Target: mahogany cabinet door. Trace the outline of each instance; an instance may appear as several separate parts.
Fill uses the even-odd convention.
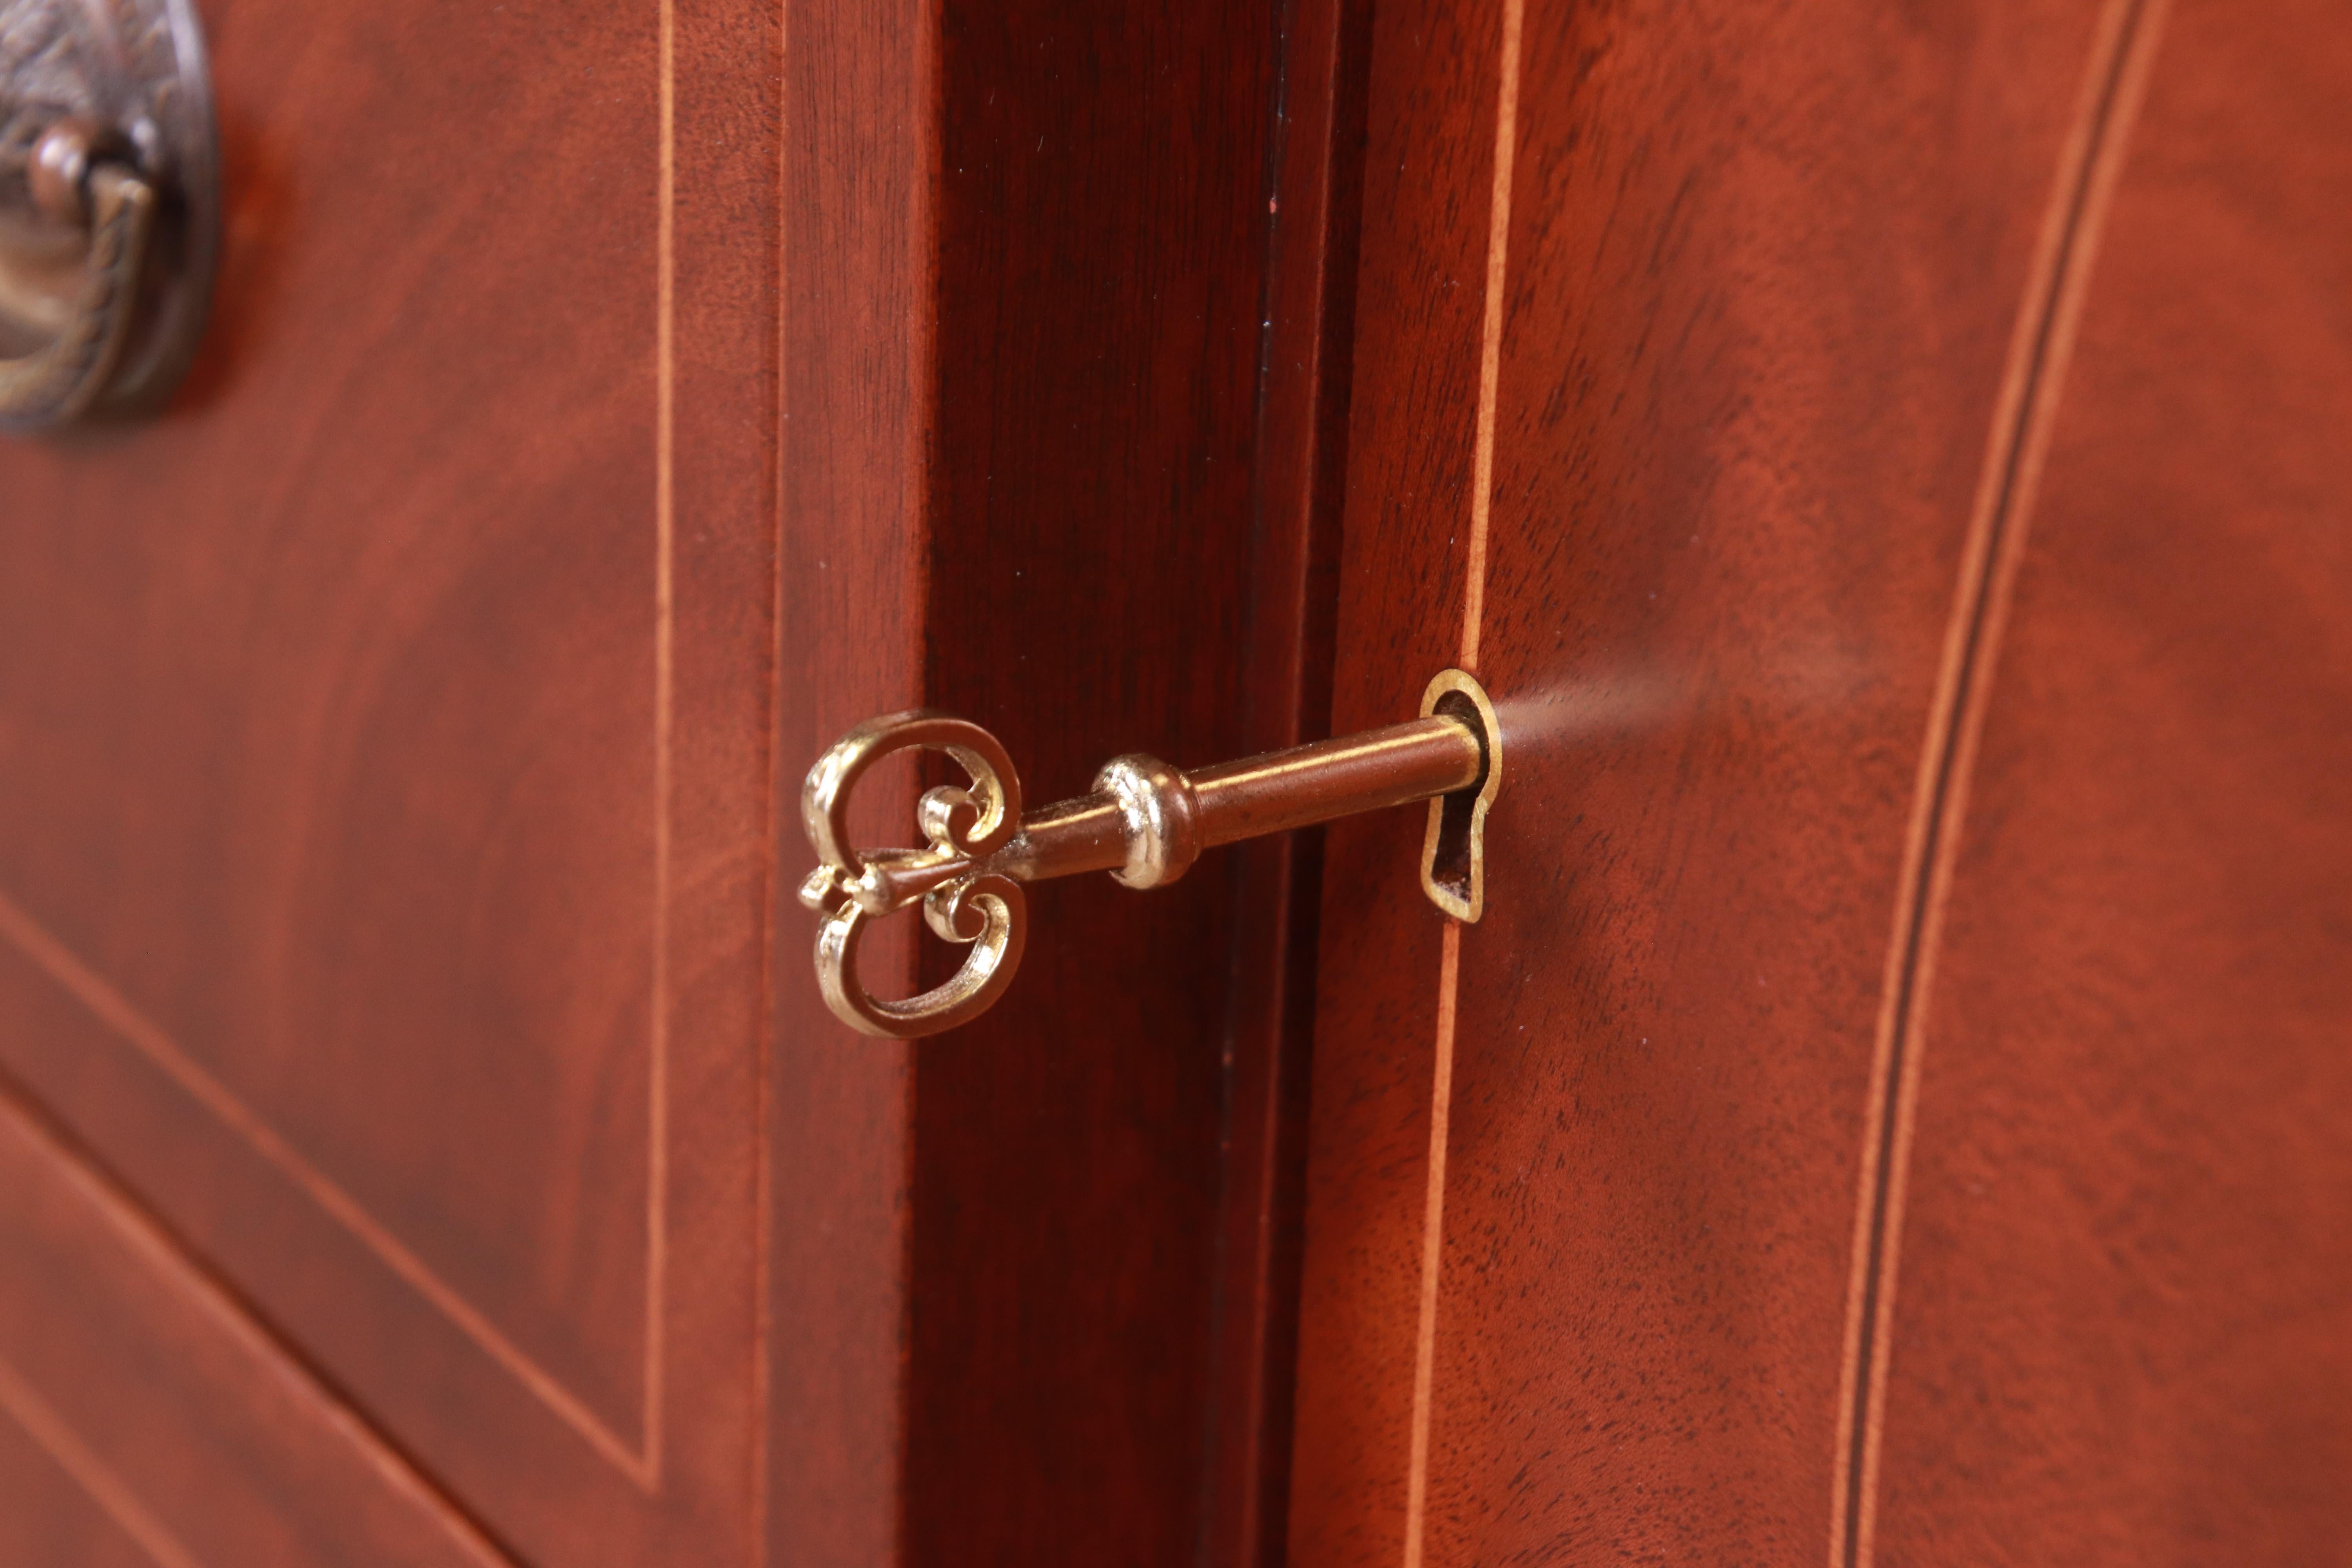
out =
[[[1305,1221],[1291,1564],[2327,1562],[2352,1526],[2352,16],[2319,0],[2249,10],[2220,0],[1961,0],[1921,6],[1381,0],[1373,25],[1333,727],[1391,715],[1436,668],[1468,666],[1496,698],[1506,734],[1482,923],[1445,925],[1415,889],[1416,832],[1391,820],[1336,826],[1327,842]]]

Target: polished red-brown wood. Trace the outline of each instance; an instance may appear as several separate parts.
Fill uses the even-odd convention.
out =
[[[2114,184],[2033,493],[2015,519],[1945,877],[1912,1085],[1871,1535],[1876,1562],[2321,1563],[2343,1551],[2352,1464],[2352,224],[2331,195],[2352,182],[2352,34],[2327,5],[2282,5],[2257,16],[2215,0],[2179,0],[2150,26],[2137,122],[2116,148]]]
[[[378,1442],[220,1279],[206,1277],[135,1200],[109,1186],[55,1130],[10,1100],[0,1106],[0,1561],[54,1568],[131,1561],[179,1568],[211,1563],[298,1566],[329,1562],[480,1568],[507,1559],[426,1481],[385,1457]]]
[[[1080,794],[1105,756],[1136,749],[1180,761],[1238,755],[1241,628],[1251,531],[1274,26],[1262,0],[1183,0],[1122,7],[1054,3],[948,5],[941,20],[938,327],[924,664],[926,699],[990,726],[1020,761],[1025,791],[1041,801]],[[1158,897],[1139,897],[1100,877],[1037,886],[1022,983],[989,1017],[914,1049],[908,1522],[910,1561],[1179,1563],[1192,1559],[1204,1480],[1220,1153],[1229,864],[1204,865]]]
[[[1946,0],[1918,7],[1418,0],[907,0],[383,6],[211,5],[233,216],[218,321],[192,384],[162,424],[0,459],[0,1558],[39,1563],[1325,1563],[2158,1558],[2187,1542],[2263,1562],[2323,1557],[2343,1533],[2346,1084],[2343,552],[2345,30],[2311,0],[2249,26],[2218,0]],[[996,730],[1045,801],[1129,748],[1192,766],[1398,720],[1448,663],[1483,676],[1507,731],[1486,921],[1449,933],[1418,890],[1419,812],[1220,852],[1152,896],[1092,879],[1037,889],[1026,975],[981,1026],[911,1047],[842,1030],[811,982],[795,795],[809,761],[870,713],[936,703]],[[908,921],[868,953],[869,975],[912,988],[954,960]],[[860,820],[878,843],[911,830],[911,769]]]
[[[770,854],[779,868],[795,863],[798,779],[809,762],[851,724],[920,701],[924,462],[933,247],[933,6],[913,0],[898,5],[814,5],[796,8],[784,46],[778,291],[781,296],[776,702]],[[849,1567],[898,1562],[903,1532],[909,1063],[904,1047],[847,1037],[806,980],[807,928],[781,871],[772,878],[772,1062],[764,1089],[772,1153],[764,1185],[773,1250],[765,1283],[771,1437],[761,1462],[770,1496],[762,1541],[770,1560]],[[878,985],[910,974],[909,952],[886,930],[867,950],[867,973]],[[888,826],[907,821],[913,795],[898,788]]]
[[[1916,954],[1916,904],[2027,415],[2042,395],[2048,337],[2088,244],[2081,218],[2151,16],[2137,5],[1969,5],[1904,16],[1856,7],[1580,7],[1384,6],[1376,25],[1335,724],[1359,723],[1439,663],[1470,658],[1503,713],[1507,782],[1490,823],[1487,918],[1453,940],[1412,891],[1412,835],[1379,822],[1333,828],[1325,893],[1294,1490],[1294,1563],[1803,1560],[1852,1553],[1875,1294],[1885,1275],[1877,1135],[1895,1111],[1885,1051]],[[2259,142],[2280,169],[2305,166],[2285,132]],[[1507,95],[1509,178],[1494,182],[1497,123]],[[1482,415],[1491,424],[1491,488],[1475,494]],[[1929,1486],[1971,1496],[1969,1478],[1945,1469]],[[1442,1041],[1451,1083],[1431,1128]]]
[[[1004,739],[1032,800],[1080,793],[1102,757],[1127,748],[1208,762],[1299,737],[1297,586],[1253,616],[1253,577],[1305,571],[1315,463],[1261,478],[1261,433],[1278,14],[1268,5],[944,6],[935,25],[821,32],[820,51],[856,38],[872,96],[841,93],[818,54],[792,68],[788,133],[837,195],[787,206],[787,344],[831,333],[834,343],[787,353],[785,668],[809,658],[824,689],[787,691],[778,784],[788,799],[815,750],[857,717],[919,700],[970,715]],[[804,980],[809,925],[797,909],[779,916],[781,1146],[806,1146],[832,1172],[816,1189],[872,1223],[853,1228],[778,1184],[782,1220],[864,1269],[863,1318],[828,1316],[812,1347],[779,1340],[780,1418],[790,1423],[793,1365],[827,1378],[845,1333],[866,1405],[848,1422],[857,1450],[831,1449],[825,1423],[790,1432],[859,1494],[894,1475],[897,1538],[855,1543],[921,1562],[1191,1562],[1216,1510],[1248,1521],[1265,1464],[1217,1456],[1257,1441],[1271,1357],[1261,1303],[1282,1288],[1258,1258],[1264,1178],[1224,1176],[1230,1108],[1279,1073],[1280,1002],[1234,979],[1264,973],[1288,910],[1234,946],[1234,864],[1217,855],[1161,896],[1143,900],[1100,879],[1037,888],[1025,973],[1004,1004],[979,1025],[909,1048],[851,1037],[823,1015]],[[861,601],[805,579],[843,567],[907,583],[908,614],[869,630]],[[1320,342],[1318,212],[1289,272],[1311,296],[1290,310],[1293,350]],[[839,1521],[833,1497],[784,1479],[806,1516]],[[817,1128],[792,1077],[802,1061],[827,1090]],[[881,324],[871,343],[842,331],[844,303]],[[873,272],[829,261],[845,242],[883,257]],[[797,644],[804,617],[833,631],[830,647]],[[957,955],[931,946],[916,962],[933,975]],[[904,801],[875,831],[906,833]]]
[[[1293,1562],[2146,1560],[2210,1545],[2246,1561],[2304,1562],[2344,1530],[2344,1082],[2342,772],[2343,219],[2342,28],[2304,13],[2248,28],[2222,5],[1973,4],[1920,15],[1530,5],[1383,8],[1377,28],[1335,721],[1344,726],[1449,654],[1473,658],[1504,716],[1506,788],[1490,821],[1488,917],[1448,938],[1410,895],[1410,839],[1374,823],[1334,828],[1323,916],[1294,1496]],[[1503,100],[1512,172],[1492,180]],[[1486,420],[1492,488],[1474,494]]]
[[[121,1195],[309,1373],[310,1394],[497,1552],[522,1561],[1178,1561],[1213,1530],[1258,1539],[1283,1462],[1282,1121],[1296,1102],[1295,872],[1278,849],[1271,896],[1222,856],[1159,901],[1103,887],[1043,895],[1026,1004],[953,1045],[913,1052],[844,1037],[815,1005],[792,796],[810,759],[856,718],[929,700],[998,727],[1045,795],[1124,746],[1212,761],[1320,732],[1312,584],[1328,565],[1334,330],[1325,286],[1339,29],[1336,7],[793,5],[787,12],[665,0],[583,22],[526,6],[290,16],[265,0],[213,16],[233,227],[216,327],[191,386],[162,426],[72,447],[11,449],[0,731],[13,750],[0,842],[0,1062],[27,1102],[71,1133],[63,1165]],[[205,1501],[184,1491],[152,1501],[163,1529],[203,1536]],[[878,968],[912,980],[940,955],[883,945]],[[1234,1118],[1261,1130],[1227,1176]]]
[[[304,1373],[288,1399],[358,1435],[372,1458],[318,1477],[308,1561],[368,1558],[374,1490],[421,1489],[498,1553],[535,1562],[741,1561],[751,1554],[757,1420],[758,1136],[773,649],[774,16],[650,1],[587,16],[544,5],[290,6],[262,2],[206,8],[229,155],[229,229],[215,329],[186,393],[155,426],[0,455],[9,568],[0,578],[0,1068],[71,1135],[86,1165],[214,1279]],[[107,1416],[111,1396],[79,1364],[36,1358],[23,1375],[173,1534],[210,1561],[267,1561],[226,1545],[237,1489],[161,1484]],[[170,1352],[121,1315],[85,1325],[127,1365]],[[184,1438],[233,1472],[234,1405],[208,1436],[193,1400]],[[298,1446],[305,1428],[266,1404],[253,1417]]]

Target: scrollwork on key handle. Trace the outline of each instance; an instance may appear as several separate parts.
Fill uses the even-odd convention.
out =
[[[800,900],[825,917],[817,942],[816,970],[824,997],[835,1015],[863,1032],[887,1037],[913,1037],[955,1026],[989,1007],[1017,971],[1025,937],[1025,900],[1016,881],[992,868],[990,858],[1015,837],[1023,810],[1017,773],[997,739],[975,724],[935,710],[916,710],[870,720],[851,731],[813,768],[803,795],[803,825],[822,862],[802,885]],[[926,847],[861,854],[848,843],[847,813],[856,784],[876,763],[907,750],[939,750],[955,761],[971,781],[968,787],[940,786],[922,795],[917,812]],[[919,900],[929,928],[944,940],[971,948],[954,977],[944,984],[904,1002],[877,1000],[864,988],[856,958],[866,925]]]
[[[982,728],[927,709],[883,716],[855,727],[810,772],[803,795],[803,824],[821,862],[802,885],[800,901],[824,917],[814,952],[819,986],[835,1015],[866,1035],[909,1039],[951,1028],[987,1009],[1010,984],[1023,954],[1027,919],[1023,883],[1100,869],[1131,889],[1159,887],[1181,878],[1204,848],[1411,802],[1431,803],[1421,878],[1427,895],[1451,918],[1475,922],[1484,910],[1484,826],[1501,778],[1501,725],[1485,692],[1467,673],[1448,669],[1429,683],[1418,720],[1185,773],[1150,755],[1118,756],[1100,769],[1090,795],[1024,816],[1018,776],[1003,746]],[[940,752],[954,761],[971,782],[925,792],[916,812],[925,844],[917,849],[858,850],[848,840],[848,805],[858,781],[880,760],[909,749]],[[902,1002],[874,998],[859,978],[858,948],[869,922],[918,902],[935,934],[971,950],[948,983]]]

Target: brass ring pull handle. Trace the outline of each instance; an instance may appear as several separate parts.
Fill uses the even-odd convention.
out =
[[[68,301],[63,324],[38,347],[0,361],[0,424],[26,428],[68,422],[85,416],[107,389],[131,338],[157,203],[152,185],[121,163],[93,158],[91,135],[85,122],[68,121],[50,129],[35,146],[35,203],[54,219],[71,214],[87,227],[87,254],[80,268],[80,286]]]
[[[1125,755],[1103,766],[1092,794],[1024,816],[1018,777],[1002,745],[982,728],[924,709],[874,719],[853,729],[812,768],[802,795],[803,825],[821,863],[800,888],[800,901],[824,917],[814,952],[819,986],[834,1013],[851,1026],[877,1037],[915,1038],[954,1027],[988,1009],[1013,980],[1027,938],[1024,884],[1098,869],[1138,889],[1175,881],[1206,848],[1409,803],[1431,803],[1421,868],[1423,889],[1448,916],[1473,922],[1484,912],[1484,821],[1501,782],[1501,731],[1492,703],[1472,676],[1448,669],[1429,683],[1418,720],[1185,773],[1150,756]],[[858,780],[883,757],[915,748],[949,755],[970,782],[929,790],[918,803],[921,848],[860,851],[848,843],[847,809]],[[903,1002],[875,999],[858,979],[858,946],[869,922],[919,902],[933,933],[970,950],[948,983]]]
[[[0,430],[34,431],[150,409],[176,384],[193,354],[208,301],[217,224],[215,138],[200,33],[187,0],[0,0]]]

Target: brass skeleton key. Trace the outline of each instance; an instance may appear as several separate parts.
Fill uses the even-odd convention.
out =
[[[922,709],[873,719],[852,730],[813,767],[803,790],[803,823],[821,862],[800,889],[801,902],[824,917],[816,942],[816,975],[830,1008],[849,1026],[876,1037],[912,1038],[963,1024],[992,1005],[1016,972],[1027,934],[1024,883],[1103,869],[1131,889],[1171,883],[1207,848],[1423,800],[1431,805],[1422,862],[1422,885],[1441,910],[1465,922],[1479,920],[1484,903],[1483,824],[1501,778],[1500,732],[1492,704],[1472,676],[1447,669],[1428,685],[1417,720],[1186,773],[1146,754],[1120,756],[1100,769],[1091,794],[1024,816],[1017,773],[1000,742],[983,728],[950,715]],[[911,748],[945,752],[971,783],[929,790],[918,804],[922,848],[860,852],[847,843],[848,802],[859,779],[880,759]],[[902,1002],[874,998],[858,980],[857,952],[866,923],[918,901],[932,931],[971,951],[946,984]]]

